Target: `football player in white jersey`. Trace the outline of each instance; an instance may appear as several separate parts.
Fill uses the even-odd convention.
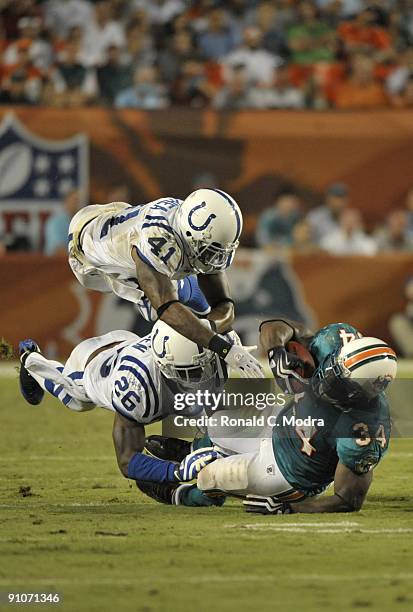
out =
[[[20,342],[20,389],[27,402],[33,405],[40,404],[46,390],[69,408],[76,411],[87,411],[99,406],[114,412],[113,438],[119,467],[124,476],[138,481],[170,483],[192,480],[202,468],[220,455],[211,447],[191,452],[179,463],[159,459],[142,454],[145,443],[145,426],[174,413],[174,393],[204,387],[213,389],[220,386],[226,375],[226,368],[215,353],[198,345],[179,334],[162,321],[157,321],[152,333],[142,338],[128,331],[115,331],[83,341],[72,352],[65,364],[44,357],[35,341],[29,339]],[[202,321],[202,326],[211,327],[207,321]],[[202,407],[196,407],[194,411],[202,412]],[[161,359],[162,368],[158,367]]]
[[[69,231],[69,263],[80,283],[87,288],[105,292],[112,291],[122,298],[136,303],[143,315],[150,320],[161,319],[187,338],[216,353],[244,377],[259,377],[263,375],[259,362],[249,354],[251,349],[230,343],[221,335],[231,329],[234,318],[234,305],[230,296],[225,270],[231,265],[242,228],[242,214],[235,200],[223,191],[215,189],[199,189],[182,201],[174,198],[162,198],[142,206],[133,206],[120,202],[103,205],[94,205],[83,208],[73,217]],[[206,315],[213,324],[214,331],[202,325],[197,315]]]

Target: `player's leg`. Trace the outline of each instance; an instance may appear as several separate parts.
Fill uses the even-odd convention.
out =
[[[216,460],[201,471],[198,477],[198,488],[205,492],[209,492],[218,490],[237,495],[255,494],[267,496],[272,495],[278,495],[291,489],[289,483],[285,480],[278,467],[274,457],[271,438],[266,438],[261,441],[258,452],[235,455]]]
[[[210,307],[203,293],[199,287],[197,277],[193,275],[178,281],[174,281],[178,294],[179,300],[194,312],[195,315],[204,316],[210,312]],[[157,313],[146,296],[144,296],[137,302],[137,306],[140,313],[147,321],[152,322],[157,320]]]
[[[83,386],[84,371],[91,356],[98,351],[103,351],[108,346],[125,342],[134,343],[140,340],[139,336],[131,332],[124,330],[116,330],[102,335],[86,339],[80,343],[74,348],[65,364],[62,374],[66,380],[70,381],[71,385],[71,393],[78,402],[77,408],[71,403],[67,406],[78,411],[82,411],[89,410],[95,407],[90,401]]]
[[[206,316],[210,311],[210,307],[202,291],[199,286],[197,277],[196,275],[192,275],[178,281],[178,292],[179,300],[189,308],[196,314],[200,316]]]
[[[138,335],[126,330],[115,330],[102,335],[86,339],[79,343],[72,351],[65,365],[64,373],[69,376],[72,380],[80,380],[80,375],[84,372],[87,362],[93,353],[110,345],[116,343],[128,342],[132,343],[137,342],[141,339]]]
[[[189,507],[199,507],[220,506],[224,504],[226,496],[221,493],[209,495],[197,488],[196,484],[183,483],[179,485],[167,487],[168,483],[164,486],[150,483],[141,483],[137,485],[144,493],[163,503],[175,505],[181,505]],[[183,439],[173,438],[157,435],[151,435],[146,438],[145,445],[145,453],[160,459],[172,461],[181,462],[184,457],[194,450],[213,445],[207,435],[202,438],[195,438],[192,443]]]
[[[40,349],[36,342],[32,340],[25,340],[20,343],[19,347],[21,364],[19,376],[21,393],[27,402],[33,405],[39,404],[42,400],[46,391],[54,396],[71,409],[78,411],[91,409],[94,406],[81,401],[81,399],[73,396],[73,383],[63,375],[64,365],[56,360],[48,360],[40,353]]]
[[[190,507],[199,507],[222,506],[225,501],[225,495],[220,492],[212,495],[208,495],[199,490],[195,484],[183,483],[158,482],[136,481],[137,486],[141,492],[158,502],[170,505],[176,505]]]
[[[145,444],[145,453],[153,457],[164,460],[180,462],[189,454],[194,450],[190,442],[182,439],[163,436],[161,435],[151,435],[146,437]]]
[[[87,288],[103,292],[108,292],[112,290],[104,274],[92,267],[85,254],[81,242],[83,230],[91,221],[100,215],[110,213],[117,214],[130,205],[118,201],[104,205],[90,205],[83,208],[76,213],[70,222],[68,240],[69,264],[74,274],[81,285]]]
[[[37,381],[37,376],[30,373],[26,367],[26,358],[32,353],[40,353],[40,349],[37,343],[34,340],[29,339],[19,342],[19,354],[21,363],[19,373],[19,384],[21,393],[26,401],[32,405],[39,405],[44,396],[45,390],[43,383],[43,379]]]

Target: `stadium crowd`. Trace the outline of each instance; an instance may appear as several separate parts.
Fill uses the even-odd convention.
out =
[[[362,211],[351,206],[351,195],[346,184],[336,183],[329,186],[320,205],[306,212],[303,199],[292,188],[284,189],[275,194],[272,205],[265,210],[258,219],[255,236],[256,245],[268,250],[290,248],[303,252],[308,252],[320,249],[335,255],[373,255],[378,252],[401,251],[413,251],[413,187],[406,195],[404,207],[392,210],[381,224],[367,232],[365,226]]]
[[[0,5],[0,103],[39,104],[69,107],[83,105],[102,104],[119,108],[162,109],[172,104],[222,109],[305,108],[369,109],[375,107],[413,108],[413,3],[408,0],[280,0],[1,0]]]

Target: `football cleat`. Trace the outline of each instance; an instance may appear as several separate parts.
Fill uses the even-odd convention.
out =
[[[174,494],[177,489],[181,487],[181,483],[177,483],[165,482],[162,483],[158,482],[152,482],[137,480],[136,484],[139,490],[149,497],[160,503],[171,505],[175,505]]]
[[[41,353],[39,346],[33,339],[27,339],[19,342],[19,352],[21,364],[19,375],[20,390],[24,398],[29,404],[34,405],[40,404],[44,396],[44,391],[37,381],[31,376],[25,366],[25,362],[30,353],[36,352]]]
[[[185,440],[174,438],[170,438],[159,435],[151,435],[146,438],[145,445],[145,450],[147,454],[156,458],[169,461],[175,461],[179,463],[189,454],[191,453],[191,443]]]

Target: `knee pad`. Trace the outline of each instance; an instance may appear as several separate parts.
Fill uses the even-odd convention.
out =
[[[233,456],[217,460],[207,466],[199,473],[197,482],[198,488],[204,491],[219,490],[229,492],[234,492],[246,490],[248,486],[248,468],[252,455],[243,455]]]

